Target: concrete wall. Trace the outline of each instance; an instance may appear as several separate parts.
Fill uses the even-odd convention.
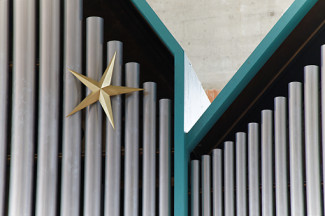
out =
[[[222,89],[230,79],[282,15],[288,7],[292,4],[293,0],[199,0],[147,0],[148,2],[185,50],[202,84],[205,89]]]

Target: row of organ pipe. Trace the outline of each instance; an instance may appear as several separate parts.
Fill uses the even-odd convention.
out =
[[[191,215],[215,216],[224,215],[228,216],[235,215],[290,215],[294,216],[305,215],[319,216],[324,214],[325,201],[323,191],[325,191],[322,183],[325,178],[325,93],[325,44],[321,48],[322,57],[321,82],[319,78],[319,67],[314,65],[304,66],[304,83],[298,82],[292,82],[288,84],[288,99],[284,97],[274,97],[274,110],[261,110],[261,122],[254,122],[248,123],[247,132],[239,132],[235,133],[234,141],[225,141],[221,149],[212,149],[212,155],[202,155],[200,160],[191,160]]]
[[[67,69],[82,72],[81,58],[82,54],[82,0],[66,0],[64,4],[65,11],[64,21],[63,104],[59,99],[60,75],[60,30],[60,0],[45,0],[40,2],[40,42],[39,83],[35,83],[35,46],[37,42],[35,36],[35,0],[14,0],[13,5],[13,90],[12,105],[8,105],[9,84],[8,40],[9,22],[9,0],[1,0],[0,5],[0,210],[0,215],[31,215],[48,216],[55,215],[70,216],[85,215],[94,216],[98,215],[119,216],[122,212],[126,216],[142,214],[143,216],[156,215],[170,215],[171,211],[170,193],[171,189],[171,102],[168,98],[159,100],[159,112],[156,116],[157,88],[155,82],[147,82],[143,84],[144,91],[127,94],[123,104],[124,96],[115,96],[111,98],[115,128],[114,130],[107,119],[103,132],[103,121],[106,117],[98,103],[86,108],[84,135],[85,150],[84,171],[84,179],[81,181],[82,116],[80,111],[70,117],[65,118],[81,100],[81,84]],[[86,76],[98,81],[103,74],[103,19],[98,17],[89,17],[86,21]],[[107,64],[117,52],[111,85],[122,86],[123,56],[122,42],[110,40],[107,44]],[[129,87],[139,87],[140,67],[138,63],[133,62],[125,64],[125,84]],[[142,174],[140,178],[139,145],[140,136],[143,136]],[[159,116],[159,149],[156,149],[156,117]],[[63,129],[59,124],[59,111],[61,102],[63,106]],[[35,94],[39,94],[38,108],[39,112],[35,113]],[[139,96],[143,96],[143,111],[139,111]],[[9,114],[12,115],[12,124],[11,135],[8,126]],[[59,147],[62,143],[62,163],[59,163]],[[159,183],[159,195],[156,201],[156,182]],[[143,125],[139,126],[139,117],[143,115]],[[37,171],[33,160],[37,152]],[[159,158],[159,170],[156,172],[156,162]],[[105,153],[104,170],[102,166],[102,157]],[[10,161],[7,160],[7,152],[10,152]],[[124,146],[124,158],[120,156]],[[62,140],[58,139],[61,129]],[[124,169],[120,166],[123,158]],[[161,152],[156,159],[156,151]],[[35,85],[40,86],[37,93]],[[155,177],[159,171],[159,180]],[[122,117],[122,109],[126,111]],[[12,106],[12,111],[7,109]],[[5,175],[10,172],[10,177]]]

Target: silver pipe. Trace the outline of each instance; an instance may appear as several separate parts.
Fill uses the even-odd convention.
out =
[[[322,125],[322,155],[323,161],[322,159],[323,182],[325,178],[325,45],[322,45],[321,48],[321,101]],[[323,183],[323,197],[325,197],[325,186]],[[325,212],[325,206],[323,203],[324,208],[323,212]],[[324,202],[325,204],[325,199]]]
[[[132,92],[134,93],[127,94],[125,98],[125,154],[124,185],[124,216],[134,216],[138,215],[139,195],[139,129],[139,92]],[[128,63],[125,65],[126,73],[126,86],[130,87],[139,88],[140,65],[137,63]]]
[[[247,211],[247,202],[246,198],[247,196],[246,169],[246,133],[241,132],[237,132],[239,133],[236,133],[236,157],[235,162],[236,160],[236,208],[237,216],[246,215]]]
[[[275,97],[274,101],[275,107],[274,121],[275,131],[275,174],[276,196],[276,215],[284,215],[282,216],[288,215],[288,196],[287,167],[287,130],[286,124],[287,120],[286,109],[286,97]]]
[[[303,172],[303,160],[302,153],[303,155],[302,136],[302,84],[299,82],[290,82],[289,85],[289,144],[290,166],[290,191],[291,215],[296,216],[303,215],[305,214],[304,205],[304,197]]]
[[[212,175],[213,195],[213,216],[222,216],[223,214],[222,195],[223,194],[222,189],[222,150],[220,149],[214,149],[212,152]]]
[[[249,215],[254,216],[260,215],[260,206],[259,204],[260,200],[259,193],[260,195],[259,188],[259,128],[258,123],[249,123],[248,126],[248,169],[249,175],[248,173],[249,189]]]
[[[60,1],[52,0],[40,1],[40,71],[39,94],[39,116],[38,149],[36,199],[36,215],[41,216],[45,215],[52,216],[57,215],[57,211],[56,207],[57,201],[58,151],[59,142],[58,137],[59,128],[58,130],[59,100],[59,86],[60,38]]]
[[[9,204],[9,216],[23,215],[26,216],[31,215],[32,205],[32,197],[34,150],[34,146],[35,142],[34,138],[35,90],[35,0],[15,0],[13,4],[14,14],[14,19],[13,28],[14,36],[13,41],[14,45],[13,58],[13,103],[11,156],[10,179]]]
[[[144,90],[143,95],[143,157],[143,179],[142,177],[143,184],[142,215],[145,216],[151,216],[155,215],[155,175],[155,167],[156,161],[155,157],[156,151],[156,83],[152,82],[145,82],[143,85]]]
[[[80,201],[79,197],[80,193],[80,175],[81,169],[80,165],[81,149],[81,113],[80,111],[69,117],[65,117],[80,103],[81,92],[80,81],[73,76],[68,70],[72,70],[82,74],[81,54],[82,50],[82,0],[65,0],[64,42],[65,44],[64,51],[64,100],[63,104],[64,110],[63,115],[63,131],[62,154],[62,169],[61,192],[61,216],[75,216],[79,215],[79,209]]]
[[[318,95],[319,97],[318,88],[318,66],[310,65],[305,67],[305,86],[304,90],[305,102],[305,131],[306,173],[307,212],[308,215],[322,215],[321,202],[320,171],[319,136],[319,106]]]
[[[106,151],[105,184],[105,201],[104,206],[105,216],[120,216],[120,188],[121,170],[120,172],[121,164],[121,151],[122,115],[121,117],[122,109],[122,100],[120,95],[111,98],[111,101],[115,128],[114,130],[106,116]],[[112,81],[112,85],[121,86],[122,82],[123,51],[123,46],[122,42],[118,41],[108,41],[107,46],[108,65],[113,56],[116,51],[116,58],[114,67],[113,72]]]
[[[211,187],[211,175],[210,177],[211,169],[211,160],[209,155],[203,155],[201,158],[202,164],[201,173],[202,181],[201,179],[202,189],[202,215],[205,216],[210,216],[211,214],[211,197],[210,193]]]
[[[8,33],[9,35],[8,28],[9,18],[8,14],[9,6],[9,0],[0,1],[0,72],[0,102],[1,100],[0,107],[0,175],[2,176],[0,179],[0,215],[5,215],[5,193],[6,171],[7,145],[7,124],[8,120],[7,116],[8,116],[7,112],[8,90],[8,78],[9,73],[8,68],[9,63],[8,60]]]
[[[232,141],[228,141],[224,143],[224,191],[225,211],[225,216],[233,216],[234,214],[234,186],[234,150],[233,143]]]
[[[198,216],[200,215],[199,211],[200,209],[199,192],[200,194],[199,181],[199,160],[192,160],[191,163],[191,216]]]
[[[168,99],[161,99],[159,102],[159,144],[159,215],[164,216],[171,216],[171,138],[172,140],[171,133],[171,101]]]
[[[273,114],[272,110],[263,110],[261,114],[261,151],[262,169],[261,167],[262,175],[262,216],[273,216],[273,157]]]
[[[85,147],[85,172],[84,195],[84,216],[99,216],[101,208],[101,178],[102,144],[102,109],[99,103],[97,103],[87,108],[86,115]],[[103,19],[99,17],[90,17],[86,19],[87,36],[86,34],[86,72],[87,76],[94,80],[99,81],[102,75],[103,67]],[[87,89],[87,96],[92,92],[88,89]]]

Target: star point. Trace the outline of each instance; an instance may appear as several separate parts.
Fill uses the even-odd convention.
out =
[[[114,122],[110,96],[113,96],[130,93],[144,90],[140,88],[135,88],[120,86],[111,86],[111,82],[116,55],[116,52],[115,52],[112,59],[109,64],[99,82],[95,81],[88,77],[69,69],[70,72],[85,85],[91,90],[91,93],[77,105],[67,117],[68,117],[90,105],[98,101],[99,101],[101,105],[113,128],[114,128]]]

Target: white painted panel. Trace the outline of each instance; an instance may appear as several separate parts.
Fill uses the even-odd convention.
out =
[[[184,53],[184,131],[188,133],[194,125],[210,104],[210,102],[196,74],[188,57]]]

